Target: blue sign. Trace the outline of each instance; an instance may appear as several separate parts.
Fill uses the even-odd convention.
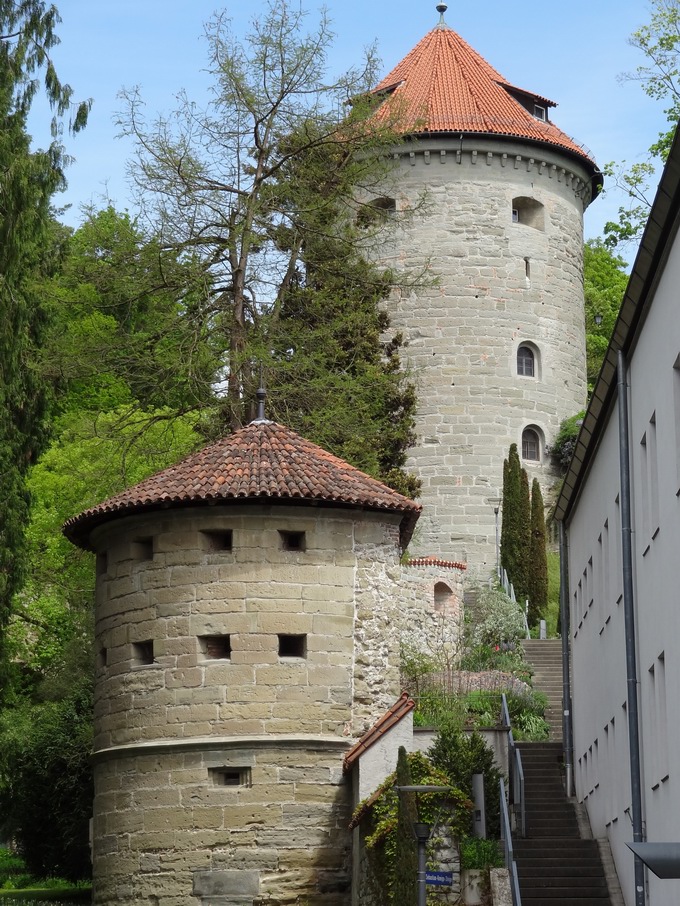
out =
[[[443,886],[452,886],[453,882],[453,873],[445,871],[426,871],[426,885]]]

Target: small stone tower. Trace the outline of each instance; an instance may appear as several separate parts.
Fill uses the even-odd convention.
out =
[[[397,115],[406,141],[395,150],[394,196],[374,199],[381,211],[412,212],[410,217],[395,219],[393,243],[384,259],[398,268],[425,269],[435,284],[419,293],[403,291],[389,302],[393,328],[405,335],[407,360],[418,388],[417,444],[411,451],[408,465],[422,480],[423,515],[411,549],[467,562],[473,571],[488,574],[495,564],[495,509],[502,492],[502,465],[511,444],[516,442],[530,478],[538,477],[546,493],[554,480],[547,452],[562,420],[584,408],[586,394],[583,280],[583,212],[600,188],[601,176],[588,153],[550,121],[551,100],[512,85],[443,22],[444,5],[440,5],[441,21],[377,86],[374,93],[385,98],[381,109]]]
[[[426,624],[441,610],[441,585],[432,566],[418,567],[400,590],[399,554],[410,538],[421,507],[280,425],[261,419],[73,519],[64,528],[69,540],[97,554],[95,730],[94,901],[97,906],[214,904],[240,906],[267,903],[345,906],[349,899],[351,790],[343,772],[343,757],[353,743],[399,695],[399,638],[403,626],[432,635]]]

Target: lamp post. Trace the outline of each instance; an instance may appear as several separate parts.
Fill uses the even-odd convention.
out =
[[[502,497],[492,497],[488,498],[489,504],[493,507],[495,519],[495,540],[496,562],[496,573],[499,581],[501,580],[500,561],[499,528],[499,514],[502,502]]]
[[[426,846],[430,836],[431,829],[429,825],[416,821],[413,825],[413,829],[418,845],[417,889],[418,893],[417,906],[426,906],[427,893]],[[418,794],[423,793],[449,792],[451,788],[446,786],[426,785],[394,785],[399,795],[411,792],[416,793],[416,801],[418,805]]]

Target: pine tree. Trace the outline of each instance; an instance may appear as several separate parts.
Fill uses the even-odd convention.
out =
[[[520,469],[520,490],[518,524],[518,570],[516,590],[518,596],[525,598],[529,595],[529,583],[531,548],[531,502],[528,475],[525,468]]]
[[[418,820],[415,793],[399,793],[399,803],[395,866],[395,877],[391,892],[391,903],[395,906],[415,906],[417,899],[417,876],[418,866],[417,847],[412,824]],[[407,786],[413,783],[406,750],[402,745],[398,751],[396,778],[397,786]]]
[[[527,473],[521,466],[517,447],[514,443],[510,448],[507,466],[504,470],[503,509],[501,543],[501,564],[506,571],[518,598],[524,597],[527,593],[527,581],[530,552],[530,499]]]
[[[528,592],[529,602],[529,623],[534,626],[543,616],[547,605],[548,585],[545,517],[543,500],[539,482],[535,478],[532,483],[531,498],[531,533]]]

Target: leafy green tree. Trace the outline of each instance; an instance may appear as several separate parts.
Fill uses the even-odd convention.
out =
[[[80,660],[69,660],[58,699],[35,702],[27,699],[18,707],[0,712],[0,833],[4,839],[14,840],[30,872],[40,878],[57,875],[74,881],[89,877],[91,871],[88,836],[93,790],[90,759],[92,743],[92,665],[89,661],[90,647],[82,644]]]
[[[137,141],[133,173],[142,209],[162,247],[181,258],[189,255],[203,277],[207,302],[205,323],[219,357],[222,392],[210,430],[218,435],[253,418],[255,391],[263,369],[273,394],[269,412],[371,472],[409,489],[399,471],[411,437],[414,393],[398,364],[399,337],[383,348],[379,338],[387,323],[376,307],[394,285],[394,274],[376,271],[366,262],[386,225],[369,200],[390,190],[391,157],[385,153],[396,141],[392,121],[370,119],[376,103],[368,94],[377,73],[372,51],[361,66],[329,79],[326,59],[333,37],[324,13],[316,29],[305,32],[305,15],[294,3],[269,3],[242,43],[230,32],[225,15],[216,16],[206,28],[215,87],[213,103],[202,112],[183,94],[173,120],[145,121],[138,91],[127,92],[122,128]]]
[[[512,444],[504,471],[501,537],[501,564],[507,573],[518,597],[526,595],[527,590],[527,573],[530,543],[530,503],[527,473],[521,466],[516,443]]]
[[[599,373],[628,282],[628,275],[625,270],[627,264],[621,257],[617,256],[600,240],[589,240],[584,246],[584,281],[586,325],[587,378],[590,388],[594,385]]]
[[[163,250],[157,237],[145,235],[136,220],[109,207],[100,211],[90,211],[76,233],[62,240],[61,263],[53,277],[38,286],[51,320],[41,360],[43,374],[56,388],[62,408],[108,410],[125,404],[137,410],[166,408],[169,413],[200,412],[215,401],[213,386],[219,377],[219,357],[211,350],[208,333],[209,316],[202,277],[197,281],[192,258],[180,262],[174,252]]]
[[[536,625],[545,614],[548,598],[548,579],[545,518],[544,505],[539,482],[534,478],[531,491],[531,535],[528,583],[529,612],[528,619],[530,625]]]
[[[38,0],[1,0],[0,5],[0,237],[0,357],[2,364],[2,405],[0,409],[0,494],[3,504],[0,514],[0,663],[5,627],[10,614],[12,597],[21,583],[23,539],[29,504],[25,483],[26,472],[46,440],[46,393],[35,364],[36,350],[41,344],[45,320],[45,312],[32,289],[31,280],[43,264],[50,223],[50,204],[53,194],[64,185],[65,154],[57,137],[61,121],[67,119],[73,132],[85,124],[88,106],[86,102],[73,111],[71,87],[60,82],[48,53],[58,40],[54,30],[59,20],[56,9]],[[39,89],[38,72],[44,75],[44,91],[54,111],[53,139],[48,149],[32,152],[26,124],[33,99]]]
[[[624,74],[623,78],[639,82],[648,97],[668,104],[664,109],[670,129],[662,132],[649,148],[647,160],[638,162],[627,169],[625,161],[618,166],[611,162],[604,171],[628,196],[629,202],[619,208],[619,219],[605,224],[605,244],[610,248],[639,239],[646,223],[653,198],[658,164],[665,162],[680,115],[680,3],[676,0],[652,0],[649,4],[651,15],[649,22],[633,32],[629,42],[644,54],[646,61],[633,72]]]

